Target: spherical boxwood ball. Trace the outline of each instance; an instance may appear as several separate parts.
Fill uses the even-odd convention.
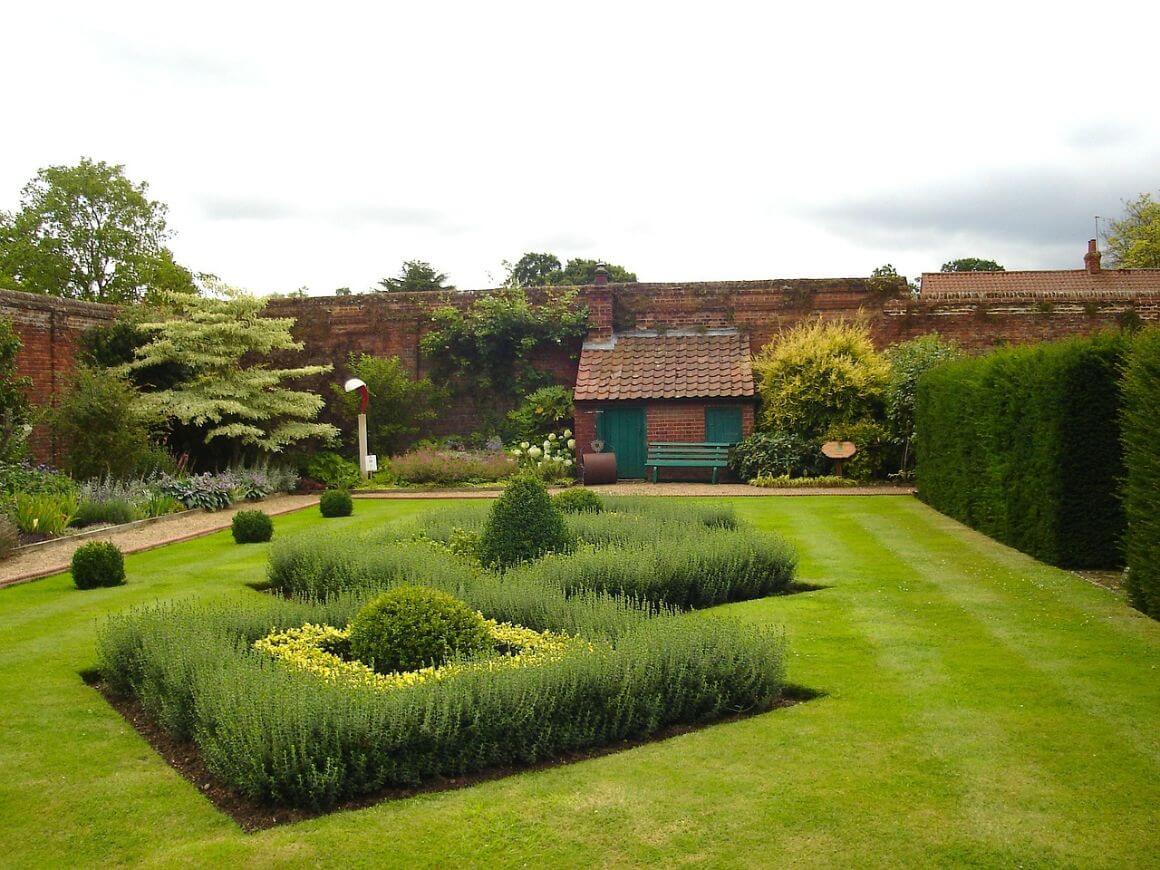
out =
[[[602,500],[596,493],[588,489],[578,487],[565,490],[552,496],[552,503],[561,511],[565,513],[598,513],[603,511],[604,507]]]
[[[74,552],[71,562],[71,572],[75,586],[79,589],[87,589],[120,585],[125,582],[124,560],[121,550],[111,542],[93,541],[83,545]]]
[[[379,595],[365,606],[351,622],[349,639],[351,655],[382,673],[413,670],[432,665],[438,666],[457,656],[470,656],[484,651],[493,645],[483,617],[465,603],[439,590],[418,586],[399,586]]]
[[[231,528],[234,539],[239,544],[268,542],[273,534],[273,524],[271,518],[260,510],[243,510],[236,513],[233,518]]]
[[[342,490],[332,489],[323,493],[320,500],[320,510],[323,517],[340,517],[352,515],[353,510],[353,501],[349,493]]]

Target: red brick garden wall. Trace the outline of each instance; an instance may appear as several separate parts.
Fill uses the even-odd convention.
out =
[[[1093,331],[1131,321],[1160,322],[1160,292],[1052,293],[1026,297],[994,294],[957,294],[913,300],[900,284],[896,296],[883,296],[865,278],[610,285],[580,289],[594,328],[737,327],[748,332],[755,352],[782,330],[811,317],[831,319],[865,317],[880,347],[935,330],[971,349],[984,350],[999,344],[1044,340]],[[270,300],[269,315],[296,318],[295,333],[307,346],[294,362],[332,362],[338,371],[311,386],[325,393],[344,377],[344,362],[352,351],[398,356],[417,377],[431,370],[419,351],[419,340],[430,327],[432,311],[442,305],[466,306],[483,291],[438,293],[374,294]],[[0,317],[12,317],[25,343],[20,369],[34,378],[38,395],[49,401],[70,369],[76,338],[86,327],[113,319],[112,307],[19,293],[0,292]],[[474,397],[464,397],[446,405],[437,428],[441,434],[468,433],[489,417],[501,416],[508,409],[481,405]],[[579,341],[572,346],[547,349],[532,362],[564,383],[574,382],[579,350]],[[35,443],[38,458],[52,457],[52,442],[45,431],[37,431]]]
[[[46,407],[54,405],[57,397],[74,365],[76,345],[81,333],[95,325],[108,323],[115,319],[117,309],[113,306],[62,299],[26,293],[0,290],[0,319],[10,320],[23,344],[17,360],[18,375],[32,379],[32,400],[37,406]],[[33,455],[38,461],[53,462],[58,458],[53,436],[46,425],[40,424],[34,427],[30,443]]]

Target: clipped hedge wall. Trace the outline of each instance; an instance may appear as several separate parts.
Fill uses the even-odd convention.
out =
[[[1137,335],[1127,359],[1123,389],[1122,433],[1126,465],[1126,475],[1124,499],[1127,522],[1125,541],[1126,560],[1129,568],[1127,586],[1131,604],[1154,618],[1160,619],[1160,441],[1157,423],[1160,419],[1160,329],[1152,328]]]
[[[1126,522],[1117,489],[1124,470],[1119,421],[1121,393],[1118,373],[1128,344],[1122,335],[1104,335],[1000,350],[985,356],[951,362],[930,371],[919,380],[916,402],[918,495],[937,509],[1001,541],[1054,565],[1078,568],[1104,568],[1122,564],[1120,544]]]

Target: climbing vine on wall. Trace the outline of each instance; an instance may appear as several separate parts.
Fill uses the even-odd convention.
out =
[[[534,368],[531,359],[533,352],[545,347],[562,346],[583,336],[587,329],[587,307],[579,304],[574,291],[551,294],[533,303],[523,288],[505,288],[476,299],[465,309],[447,306],[434,310],[433,327],[421,340],[421,349],[430,361],[435,380],[446,379],[473,393],[510,396],[521,395],[545,384],[550,378]]]

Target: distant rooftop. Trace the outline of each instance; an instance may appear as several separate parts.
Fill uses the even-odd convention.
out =
[[[1085,268],[1070,270],[1005,271],[999,272],[939,272],[922,274],[921,297],[930,300],[974,297],[982,295],[1003,298],[1067,296],[1084,297],[1115,296],[1119,294],[1160,293],[1160,269],[1103,269],[1096,241],[1090,240],[1084,259]]]

